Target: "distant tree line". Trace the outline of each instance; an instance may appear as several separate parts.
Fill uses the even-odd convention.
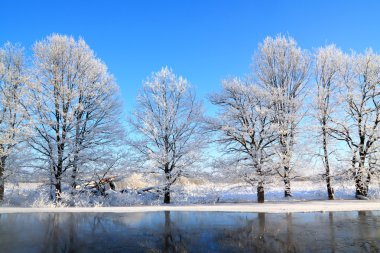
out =
[[[110,169],[125,165],[125,156],[132,156],[140,168],[148,172],[161,173],[162,185],[158,186],[165,204],[171,202],[171,186],[181,177],[191,173],[190,168],[200,167],[210,144],[215,142],[221,152],[218,160],[227,175],[233,175],[257,189],[257,202],[264,202],[266,185],[280,179],[284,185],[284,197],[292,196],[291,183],[296,175],[297,149],[311,149],[323,167],[328,199],[334,199],[333,179],[336,171],[334,164],[340,163],[345,166],[344,172],[349,174],[355,186],[357,198],[367,198],[369,185],[378,172],[380,105],[380,57],[370,49],[361,54],[353,52],[349,54],[344,53],[334,45],[327,45],[312,52],[301,49],[293,38],[279,35],[274,38],[268,37],[260,44],[253,56],[252,71],[244,77],[233,77],[222,81],[221,91],[209,95],[208,99],[217,109],[217,113],[211,117],[205,116],[202,104],[187,80],[166,67],[154,73],[145,80],[139,93],[134,111],[124,121],[117,84],[105,65],[83,40],[61,35],[52,35],[34,44],[31,60],[27,61],[22,47],[17,44],[6,43],[0,50],[0,202],[4,197],[5,180],[15,171],[16,164],[45,171],[50,181],[52,201],[60,202],[63,178],[69,183],[72,195],[86,174],[105,175]],[[300,141],[302,132],[310,136],[306,142]],[[29,157],[28,162],[23,162],[25,152]]]

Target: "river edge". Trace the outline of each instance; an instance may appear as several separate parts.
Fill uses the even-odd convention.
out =
[[[188,205],[177,205],[173,204],[153,206],[138,206],[116,207],[43,207],[39,208],[31,207],[0,207],[0,214],[11,213],[54,213],[58,212],[77,213],[83,212],[91,213],[95,212],[104,213],[121,213],[144,212],[171,211],[202,212],[250,212],[281,213],[304,212],[358,211],[380,211],[380,200],[327,200],[323,201],[307,201],[275,202],[266,202],[262,204],[256,203],[235,203],[223,204],[219,203],[212,205],[209,204],[205,205],[200,204]]]

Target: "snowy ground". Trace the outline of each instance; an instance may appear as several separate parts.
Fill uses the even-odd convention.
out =
[[[380,200],[369,200],[365,201],[359,200],[337,200],[329,201],[304,201],[282,202],[268,202],[264,204],[253,203],[247,204],[225,204],[203,205],[190,205],[178,206],[170,205],[148,206],[118,207],[100,207],[96,208],[90,207],[78,207],[72,208],[68,207],[54,208],[24,208],[6,207],[0,208],[0,213],[13,213],[58,212],[110,212],[114,213],[135,212],[169,211],[211,211],[234,212],[256,212],[277,213],[300,212],[354,211],[369,211],[380,210]]]
[[[255,189],[243,184],[236,184],[201,182],[191,182],[187,181],[173,187],[172,202],[172,206],[184,206],[198,204],[207,205],[211,204],[246,203],[256,203],[256,194]],[[164,201],[160,198],[158,198],[153,194],[139,194],[129,185],[124,185],[120,184],[118,189],[128,187],[129,191],[125,193],[109,190],[106,197],[93,195],[88,193],[79,194],[73,197],[69,193],[69,188],[64,189],[63,198],[63,207],[73,206],[77,207],[99,207],[152,206],[159,206]],[[16,185],[12,184],[6,185],[6,192],[3,207],[55,207],[49,200],[48,187],[37,183],[20,183]],[[267,185],[265,194],[266,202],[276,202],[295,205],[300,201],[307,201],[326,200],[327,198],[324,182],[298,181],[292,182],[292,189],[293,197],[285,199],[283,196],[283,185]],[[334,186],[335,190],[335,195],[337,200],[354,200],[354,187],[352,182],[347,182],[343,183],[335,182]],[[380,200],[380,191],[379,184],[374,184],[370,186],[370,198],[373,200]],[[144,187],[143,182],[137,182],[138,186],[134,189]],[[329,205],[336,202],[328,201]],[[368,203],[366,202],[352,202],[355,203]],[[376,202],[367,202],[370,203],[378,203]]]

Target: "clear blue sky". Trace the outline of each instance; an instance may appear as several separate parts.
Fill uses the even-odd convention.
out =
[[[371,46],[375,51],[380,52],[380,1],[321,0],[285,1],[234,1],[230,0],[156,1],[98,0],[32,1],[0,0],[0,44],[9,41],[22,43],[30,56],[32,44],[52,33],[72,35],[76,38],[82,36],[101,59],[108,65],[110,72],[114,74],[120,87],[127,111],[131,110],[138,90],[146,76],[166,65],[170,67],[178,74],[185,76],[196,88],[199,97],[204,98],[208,93],[218,90],[222,79],[234,75],[242,75],[250,71],[251,57],[258,44],[267,36],[274,36],[279,33],[287,34],[295,38],[303,48],[311,49],[333,42],[346,51],[352,49],[360,51]]]

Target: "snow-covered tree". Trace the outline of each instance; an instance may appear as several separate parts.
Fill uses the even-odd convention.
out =
[[[271,149],[278,136],[272,123],[273,117],[270,107],[269,93],[256,85],[249,82],[235,78],[223,81],[223,89],[221,93],[214,94],[210,97],[211,103],[215,105],[219,108],[218,117],[210,122],[211,131],[217,131],[217,141],[226,147],[225,152],[228,156],[232,156],[232,160],[237,164],[240,170],[232,172],[239,174],[248,183],[252,186],[257,188],[257,199],[259,203],[264,203],[264,186],[268,181],[273,172],[273,165],[271,162],[271,158],[274,154]]]
[[[170,199],[171,187],[182,174],[191,166],[198,161],[201,154],[202,147],[204,147],[206,138],[202,133],[202,114],[201,105],[196,99],[190,88],[188,81],[182,77],[177,77],[169,68],[165,67],[150,76],[145,82],[142,90],[137,98],[137,104],[133,116],[129,121],[133,129],[134,137],[131,144],[140,156],[141,160],[150,171],[157,171],[161,173],[163,177],[163,184],[162,188],[164,196],[164,203],[170,203]]]
[[[260,44],[257,52],[255,53],[253,61],[254,73],[258,83],[270,93],[271,100],[271,107],[273,111],[274,123],[277,127],[278,137],[278,147],[277,152],[279,156],[280,164],[277,169],[278,174],[282,177],[285,187],[284,196],[291,196],[291,188],[290,183],[291,179],[293,151],[300,122],[303,114],[301,110],[304,96],[304,88],[308,80],[310,62],[308,53],[304,51],[299,47],[294,39],[290,37],[278,36],[275,38],[267,37],[262,44]]]
[[[322,150],[322,155],[321,155],[325,171],[324,176],[326,182],[328,197],[330,200],[334,199],[334,190],[331,184],[331,171],[330,152],[331,154],[330,145],[330,138],[332,122],[338,107],[337,95],[339,88],[340,74],[344,65],[345,55],[334,45],[330,45],[325,47],[318,49],[315,55],[315,63],[314,72],[316,87],[315,101],[314,106],[316,111],[315,116],[319,123],[318,130],[318,139],[320,139]]]
[[[18,45],[13,45],[10,43],[6,43],[0,50],[0,201],[3,201],[4,191],[4,182],[6,174],[5,174],[7,167],[7,160],[14,150],[15,146],[23,141],[26,131],[26,124],[27,115],[24,109],[22,102],[27,91],[25,86],[26,78],[23,48]]]
[[[374,172],[371,165],[370,158],[375,156],[378,151],[380,123],[380,56],[376,54],[371,50],[367,50],[364,54],[354,54],[346,60],[346,64],[343,65],[344,69],[343,74],[343,83],[344,89],[342,89],[341,99],[344,110],[343,117],[333,119],[334,123],[332,130],[332,134],[336,139],[346,143],[352,155],[351,160],[353,176],[355,181],[356,195],[359,198],[368,196],[368,186],[371,180],[371,177]]]
[[[120,125],[118,120],[119,112],[119,105],[116,98],[117,88],[113,78],[108,72],[106,65],[99,60],[83,39],[76,40],[72,37],[57,35],[51,35],[44,40],[37,42],[34,46],[33,66],[30,85],[30,103],[28,107],[35,134],[29,140],[29,144],[38,155],[42,167],[47,167],[51,177],[51,182],[54,187],[55,195],[52,193],[51,197],[60,200],[62,178],[66,171],[71,171],[71,184],[75,188],[79,168],[103,159],[107,154],[111,155],[113,150],[108,146],[120,139],[119,133]]]

